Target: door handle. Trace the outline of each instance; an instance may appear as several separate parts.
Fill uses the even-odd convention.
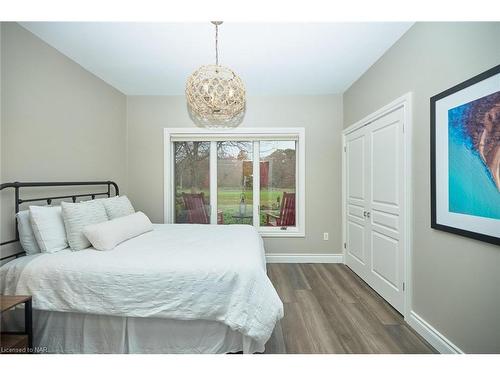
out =
[[[370,218],[370,212],[366,211],[365,210],[363,214],[365,218]]]

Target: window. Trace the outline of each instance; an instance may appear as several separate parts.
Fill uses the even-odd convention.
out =
[[[210,199],[209,191],[210,173],[209,164],[210,146],[210,142],[186,141],[188,142],[174,142],[174,147],[175,163],[174,167],[175,195],[175,223],[209,223],[209,219],[207,215]]]
[[[270,129],[242,129],[225,130],[185,129],[165,129],[165,222],[172,223],[227,225],[236,224],[248,224],[256,226],[263,236],[304,236],[305,230],[304,194],[305,138],[303,128]]]
[[[296,194],[296,141],[260,141],[260,225],[263,226],[283,226],[294,227],[296,224],[295,198]]]
[[[217,146],[217,204],[218,214],[223,216],[220,224],[253,224],[253,143],[249,141],[218,141]]]

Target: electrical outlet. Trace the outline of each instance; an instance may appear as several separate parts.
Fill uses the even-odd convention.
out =
[[[328,241],[329,240],[329,236],[328,232],[324,232],[323,235],[323,237],[324,241]]]

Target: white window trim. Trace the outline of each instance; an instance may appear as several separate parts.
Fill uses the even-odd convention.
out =
[[[226,129],[180,128],[164,128],[164,223],[173,223],[174,211],[174,190],[173,150],[172,142],[186,140],[213,141],[230,140],[234,139],[255,141],[264,140],[297,140],[296,159],[297,166],[296,181],[296,198],[297,220],[295,227],[289,227],[286,231],[275,227],[259,227],[259,233],[264,237],[305,237],[305,129],[301,127],[293,127],[291,128],[248,128]],[[216,177],[216,160],[211,151],[210,168],[210,179],[211,195],[215,194],[212,199],[216,199]],[[258,217],[258,208],[260,196],[256,190],[258,184],[254,184],[254,198],[258,201],[253,205],[255,222]],[[211,224],[216,225],[217,210],[216,206],[211,208]],[[254,178],[260,178],[260,174],[255,172],[260,166],[257,162],[258,158],[254,157]],[[254,155],[258,155],[258,145],[257,141],[254,145]]]

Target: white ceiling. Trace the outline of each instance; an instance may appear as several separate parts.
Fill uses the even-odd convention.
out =
[[[232,68],[244,81],[249,95],[305,95],[339,93],[344,91],[358,78],[411,27],[412,23],[234,23],[226,22],[219,29],[220,64]],[[183,95],[187,76],[201,65],[214,63],[214,26],[209,23],[107,23],[81,22],[25,22],[21,25],[91,72],[127,95]]]

